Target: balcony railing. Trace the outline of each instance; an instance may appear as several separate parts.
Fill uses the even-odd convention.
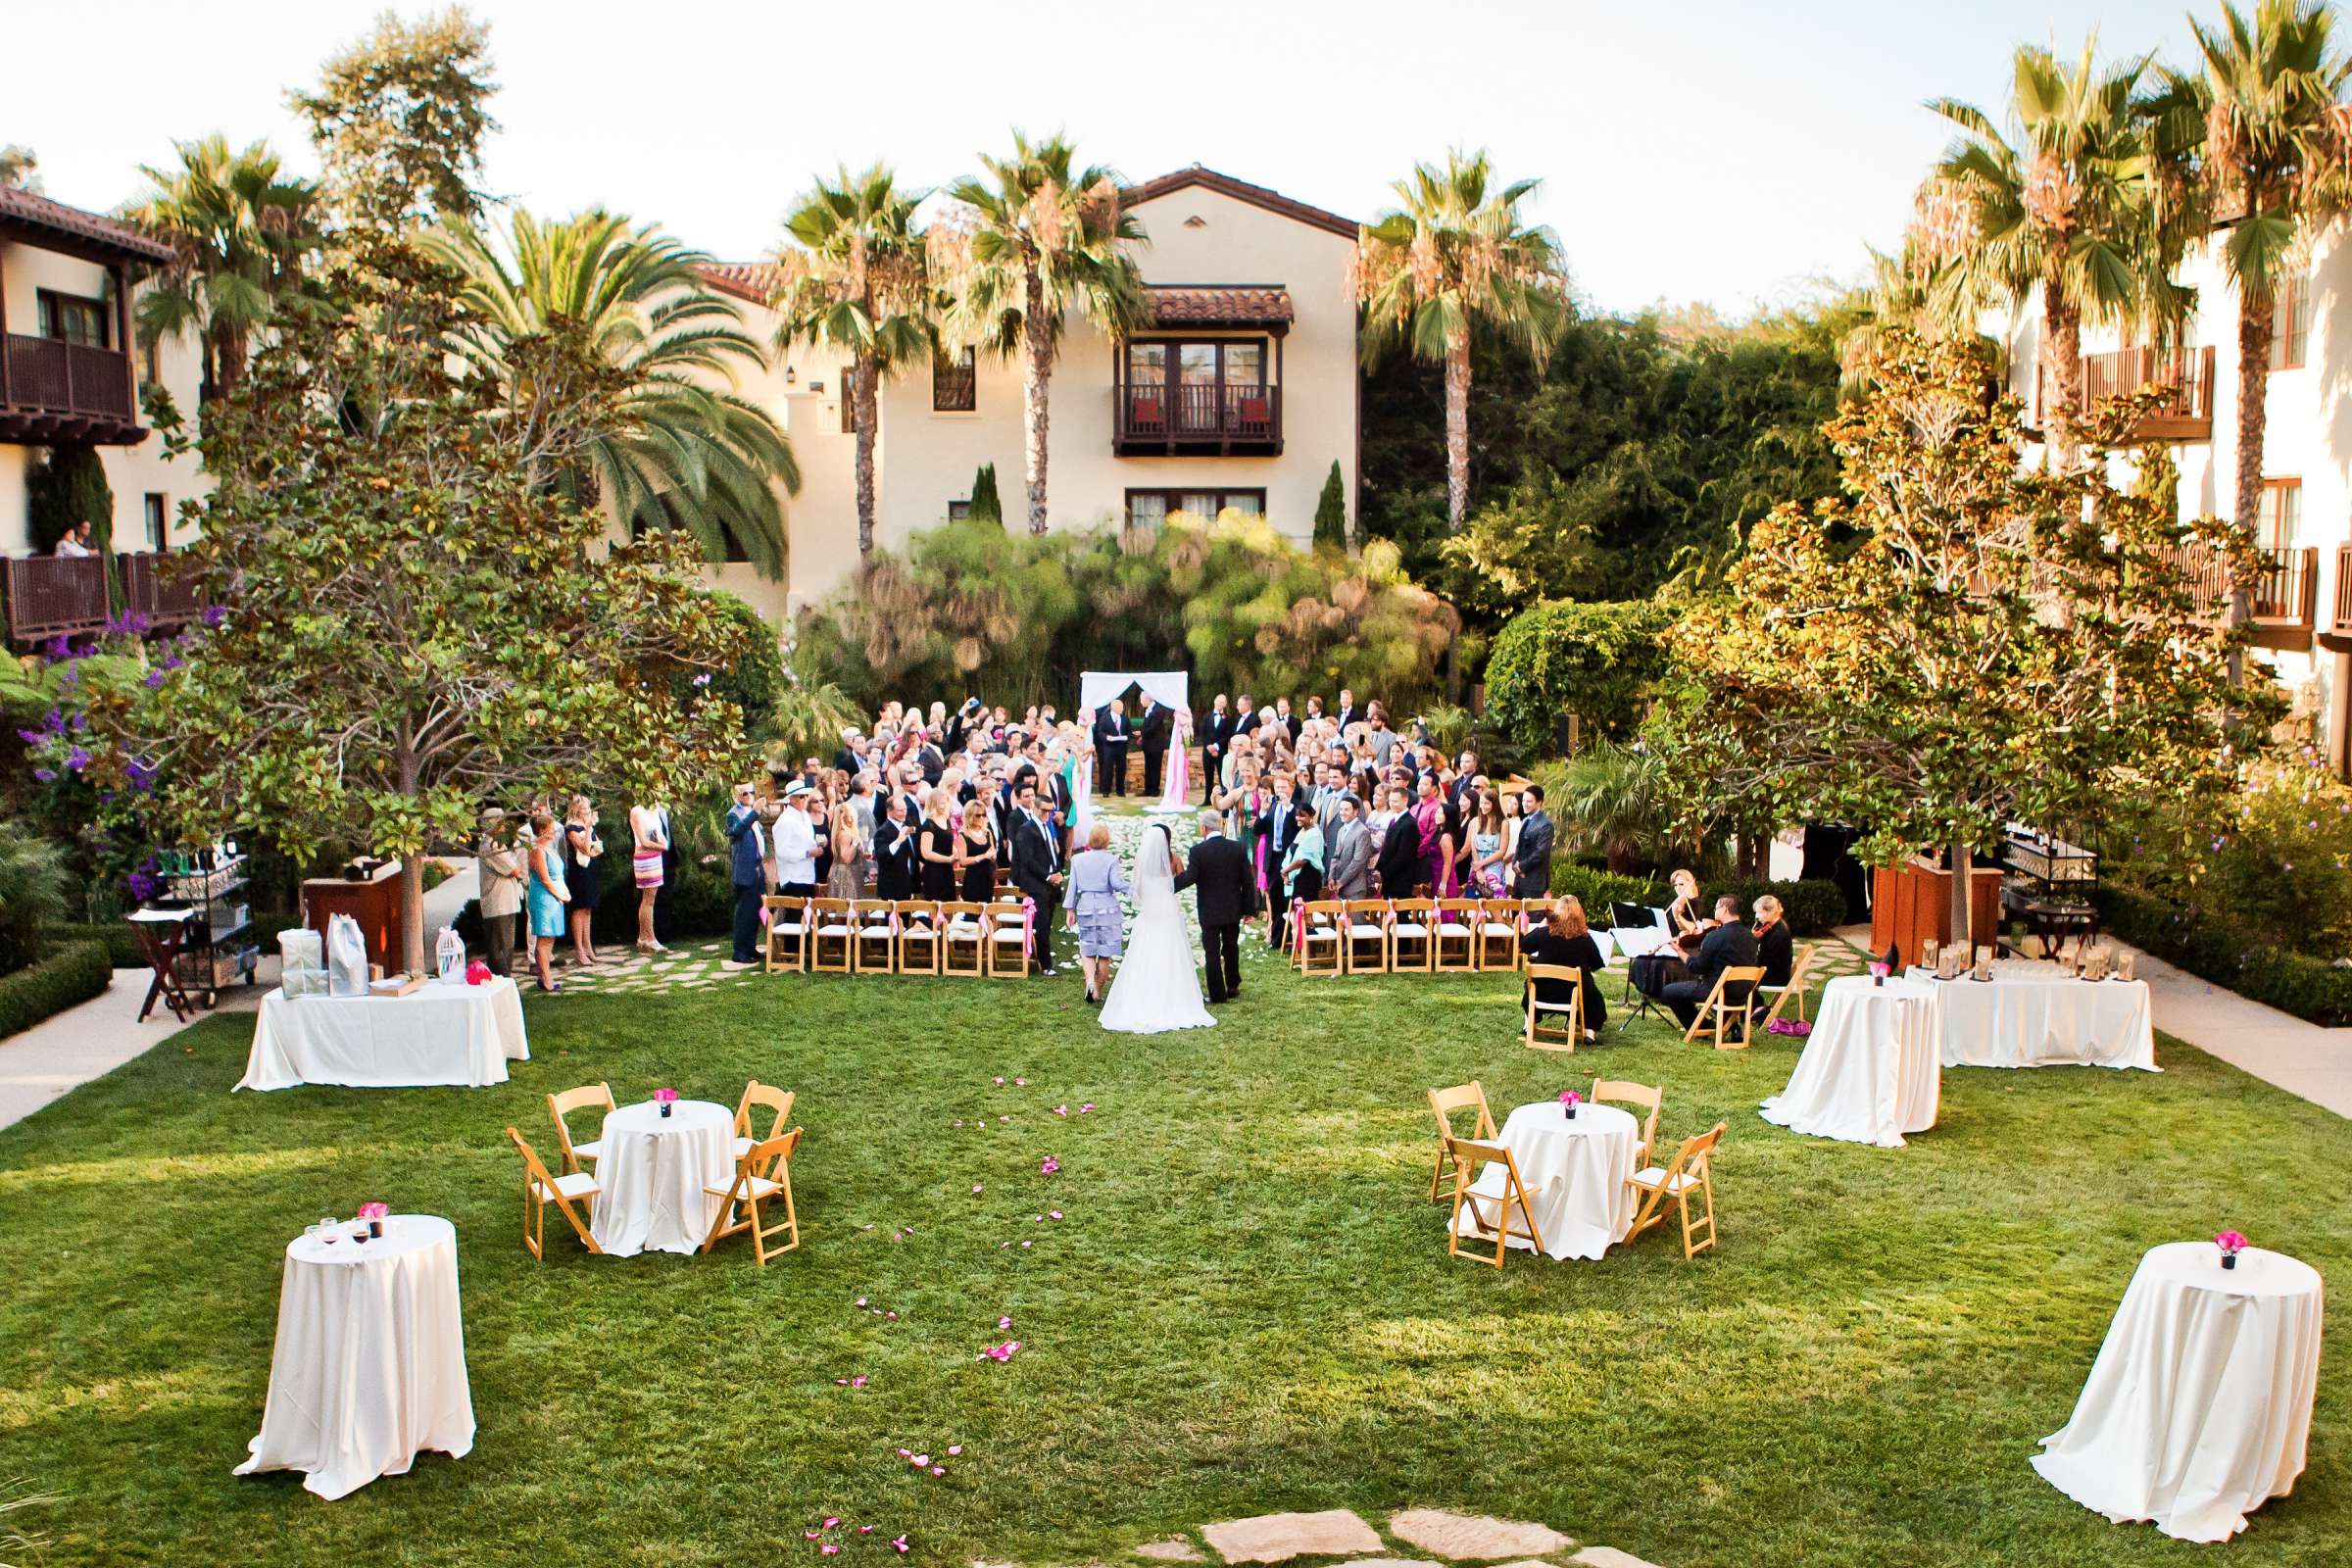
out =
[[[1114,443],[1120,451],[1186,451],[1279,450],[1282,434],[1280,386],[1203,383],[1175,385],[1131,383],[1114,387]]]
[[[2331,611],[2328,623],[2320,629],[2328,636],[2341,642],[2352,642],[2352,543],[2336,547]]]
[[[2214,349],[2209,346],[2185,351],[2138,347],[2083,356],[2083,401],[2086,409],[2107,398],[2131,394],[2154,385],[2169,388],[2169,396],[2141,417],[2131,433],[2132,440],[2208,440],[2212,432],[2215,380]],[[2043,364],[2036,363],[2036,406],[2047,429],[2047,407],[2052,392]]]
[[[94,555],[82,557],[34,557],[10,559],[5,562],[8,623],[10,638],[22,646],[55,637],[92,634],[103,630],[109,617],[109,598],[105,558]]]
[[[115,351],[54,338],[10,334],[4,339],[7,364],[5,404],[8,409],[42,414],[80,415],[127,421],[134,414],[126,356]]]
[[[120,555],[126,614],[143,619],[147,629],[157,631],[173,629],[193,622],[203,611],[203,595],[195,574],[182,568],[169,557],[149,552]]]
[[[2246,583],[2253,639],[2258,646],[2279,649],[2308,649],[2312,641],[2317,604],[2319,551],[2315,546],[2263,549],[2255,575]],[[2202,552],[2192,552],[2184,558],[2199,619],[2216,622],[2226,620],[2230,612],[2231,584],[2228,560]],[[2343,614],[2346,609],[2339,555],[2336,613]]]

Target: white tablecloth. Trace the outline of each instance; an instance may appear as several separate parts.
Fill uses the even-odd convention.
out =
[[[2233,1270],[2224,1270],[2212,1243],[2159,1245],[2144,1255],[2113,1320],[2071,1419],[2031,1462],[2066,1495],[2117,1522],[2151,1520],[2168,1536],[2191,1542],[2222,1542],[2246,1527],[2245,1514],[2289,1492],[2304,1467],[2321,1349],[2324,1288],[2318,1272],[2297,1258],[2248,1248]]]
[[[1938,992],[1941,1010],[1941,1059],[1944,1066],[2025,1067],[2075,1063],[2155,1071],[2150,992],[2146,981],[2088,981],[2065,977],[2053,964],[2002,962],[1988,983],[1965,979],[1927,982]]]
[[[1627,1181],[1634,1173],[1635,1152],[1640,1141],[1639,1122],[1625,1110],[1607,1104],[1585,1104],[1571,1121],[1557,1102],[1540,1102],[1516,1107],[1506,1119],[1497,1140],[1510,1150],[1527,1192],[1544,1253],[1554,1258],[1600,1259],[1610,1246],[1623,1240],[1636,1207]],[[1501,1199],[1505,1177],[1500,1165],[1487,1166],[1475,1191]],[[1513,1235],[1508,1246],[1532,1250],[1527,1240]]]
[[[431,981],[406,996],[287,998],[280,989],[264,997],[245,1074],[235,1089],[273,1090],[309,1083],[357,1087],[485,1086],[506,1082],[509,1061],[529,1059],[519,994],[513,980],[501,977],[476,986]]]
[[[235,1475],[284,1468],[308,1472],[304,1488],[331,1501],[382,1476],[407,1473],[416,1452],[430,1449],[461,1457],[471,1449],[475,1428],[464,1349],[455,1232],[450,1220],[430,1215],[394,1215],[384,1221],[385,1235],[362,1244],[351,1239],[357,1220],[341,1223],[331,1246],[306,1235],[287,1247],[273,1353],[262,1428]]]
[[[1933,983],[1889,977],[1882,987],[1866,976],[1841,976],[1826,983],[1814,1024],[1784,1093],[1761,1103],[1763,1119],[1808,1135],[1894,1148],[1905,1147],[1904,1135],[1933,1128],[1939,1108],[1938,1017]]]
[[[648,1250],[691,1254],[705,1242],[720,1200],[706,1196],[705,1187],[724,1188],[732,1178],[732,1110],[713,1102],[679,1100],[666,1119],[652,1101],[619,1107],[605,1116],[600,1137],[602,1152],[594,1167],[599,1187],[593,1208],[591,1231],[607,1255],[629,1256]]]

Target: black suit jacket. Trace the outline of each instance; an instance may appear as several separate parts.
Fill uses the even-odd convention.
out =
[[[1241,845],[1221,835],[1201,840],[1194,849],[1184,872],[1175,879],[1176,890],[1196,887],[1199,917],[1202,927],[1239,924],[1250,910],[1254,878],[1249,855]]]
[[[1098,750],[1113,747],[1124,747],[1136,737],[1135,725],[1122,715],[1115,720],[1116,728],[1114,732],[1112,716],[1106,711],[1095,719],[1094,738]]]
[[[1414,887],[1424,874],[1419,827],[1409,811],[1399,815],[1390,824],[1378,855],[1377,865],[1381,881],[1381,897],[1388,898],[1410,897]]]
[[[1221,751],[1230,741],[1234,733],[1232,712],[1228,710],[1221,712],[1212,711],[1200,721],[1199,730],[1205,757],[1212,748]]]
[[[1172,712],[1165,705],[1155,705],[1140,714],[1134,730],[1146,755],[1163,754],[1169,747],[1172,728]]]
[[[1268,860],[1270,866],[1278,866],[1298,834],[1296,803],[1286,804],[1276,801],[1270,803],[1268,808],[1256,821],[1255,832],[1269,837]]]
[[[1759,956],[1754,961],[1761,963],[1765,969],[1764,984],[1778,986],[1788,984],[1792,960],[1792,938],[1786,918],[1776,921],[1756,938]]]
[[[919,824],[911,819],[904,823],[894,822],[886,814],[875,823],[874,855],[876,867],[876,894],[879,898],[901,900],[913,898],[919,879]]]
[[[1061,889],[1046,880],[1050,874],[1064,869],[1057,844],[1050,843],[1046,835],[1054,831],[1048,818],[1043,827],[1027,815],[1016,811],[1012,819],[1009,840],[1011,851],[1010,874],[1013,882],[1022,892],[1043,906],[1059,900]]]
[[[1735,966],[1753,966],[1759,962],[1757,939],[1744,923],[1735,921],[1712,929],[1702,938],[1698,952],[1689,962],[1690,978],[1711,984],[1724,968]]]

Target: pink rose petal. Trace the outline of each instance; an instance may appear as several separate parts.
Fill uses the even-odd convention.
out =
[[[841,1548],[837,1543],[825,1542],[820,1544],[820,1553],[826,1555],[838,1554]]]
[[[910,1550],[906,1534],[893,1539],[891,1544],[898,1552],[905,1554]]]
[[[1053,1220],[1059,1221],[1064,1217],[1062,1211],[1055,1209],[1050,1211],[1050,1216]]]
[[[928,1453],[913,1455],[912,1462],[913,1466],[919,1468],[928,1467],[931,1457]]]
[[[980,1184],[975,1184],[970,1191],[975,1195],[980,1195],[983,1191],[983,1186]]]
[[[1026,1087],[1026,1079],[1015,1077],[1014,1081],[1015,1087]]]
[[[946,1466],[934,1466],[931,1471],[931,1474],[934,1478],[943,1477],[947,1474]]]
[[[999,1330],[1008,1330],[1012,1325],[1012,1319],[1008,1316],[1001,1316],[998,1323]]]
[[[998,1076],[993,1079],[994,1084],[1001,1086],[1004,1084],[1005,1080],[1003,1076]]]
[[[1021,1249],[1027,1250],[1033,1247],[1033,1242],[1028,1240],[1022,1240],[1019,1245]]]
[[[838,1526],[840,1522],[839,1516],[827,1516],[822,1523],[822,1527],[829,1530]]]
[[[961,1455],[962,1449],[962,1445],[950,1445],[946,1451],[949,1455],[954,1456]]]

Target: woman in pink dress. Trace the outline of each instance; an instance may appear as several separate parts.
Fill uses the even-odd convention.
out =
[[[1455,878],[1454,859],[1437,774],[1425,771],[1420,778],[1420,799],[1412,810],[1421,838],[1422,858],[1433,898],[1450,898],[1458,896],[1458,884]]]

